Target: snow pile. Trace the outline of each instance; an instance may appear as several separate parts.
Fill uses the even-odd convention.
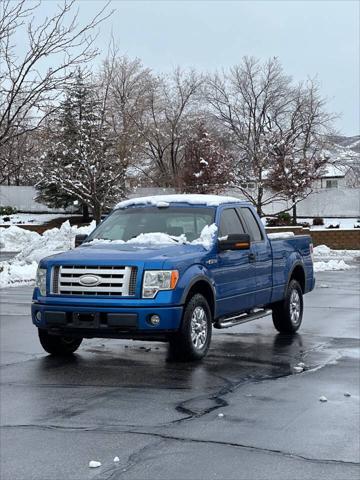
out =
[[[203,228],[199,238],[192,241],[191,244],[202,245],[205,249],[210,250],[214,242],[216,235],[217,231],[217,227],[216,224],[213,224],[209,226],[207,225]]]
[[[343,261],[345,260],[331,260],[327,262],[323,261],[314,262],[314,271],[316,272],[331,271],[346,270],[354,268],[355,267],[350,266]]]
[[[325,245],[320,245],[316,247],[315,246],[313,250],[314,256],[326,256],[330,255],[331,249]]]
[[[9,261],[7,262],[0,262],[0,288],[12,285],[21,285],[28,284],[34,280],[36,275],[37,265],[36,261],[29,264],[19,261]]]
[[[17,285],[29,283],[35,279],[36,271],[38,262],[43,258],[69,249],[74,247],[74,239],[77,234],[89,234],[95,227],[95,221],[88,226],[82,227],[71,226],[68,220],[61,227],[45,231],[43,235],[25,230],[15,226],[12,226],[6,229],[0,229],[0,243],[4,251],[20,251],[15,257],[8,261],[0,262],[0,287],[3,287],[15,284]]]
[[[314,251],[313,251],[315,259],[322,259],[326,258],[333,259],[352,260],[356,257],[360,257],[360,250],[335,250],[331,249],[325,245],[321,245],[314,247]]]
[[[119,209],[126,208],[130,206],[141,205],[148,205],[160,207],[167,207],[171,203],[185,203],[193,205],[198,205],[217,206],[226,203],[240,202],[239,198],[227,196],[210,195],[200,194],[174,194],[172,195],[163,195],[142,197],[126,200],[119,203],[115,206],[115,209]]]
[[[356,257],[360,256],[360,250],[331,250],[328,246],[324,245],[320,245],[315,247],[313,252],[315,261],[314,264],[314,272],[326,271],[330,271],[347,270],[355,267],[347,265],[346,261],[352,261]]]
[[[16,226],[12,226],[8,228],[0,228],[0,247],[2,251],[11,252],[17,252],[21,251],[23,247],[37,240],[40,236],[38,233],[23,229]]]

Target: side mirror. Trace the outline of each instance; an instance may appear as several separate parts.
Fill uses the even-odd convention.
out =
[[[83,234],[79,234],[75,236],[75,248],[81,245],[88,236],[89,235]]]
[[[225,237],[219,238],[218,243],[218,247],[220,251],[231,250],[243,250],[250,249],[250,234],[230,234]]]

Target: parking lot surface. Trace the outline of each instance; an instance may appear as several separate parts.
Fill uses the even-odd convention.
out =
[[[0,322],[1,362],[0,419],[1,463],[0,476],[2,480],[119,479],[341,479],[358,479],[360,475],[359,459],[359,355],[360,337],[359,270],[355,268],[349,271],[318,273],[316,290],[305,296],[305,313],[302,328],[294,337],[277,334],[269,317],[227,330],[215,331],[209,355],[200,363],[175,363],[168,359],[166,344],[123,340],[87,339],[74,356],[66,360],[49,357],[42,350],[30,318],[31,287],[1,289]],[[99,460],[103,465],[96,469],[88,469],[89,460]],[[304,373],[295,373],[294,368],[300,361],[306,365]],[[324,395],[327,402],[318,401]],[[121,460],[114,464],[115,455]]]

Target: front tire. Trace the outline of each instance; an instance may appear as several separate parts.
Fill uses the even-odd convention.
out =
[[[47,353],[58,356],[68,356],[73,354],[79,347],[83,339],[80,337],[70,337],[54,335],[50,335],[46,330],[42,329],[38,329],[38,333],[40,342],[43,348]]]
[[[186,361],[199,361],[205,356],[210,346],[212,329],[212,317],[210,308],[204,296],[200,294],[195,294],[187,303],[184,309],[182,324],[179,332],[173,335],[170,340],[170,357],[177,360]]]
[[[299,329],[302,322],[303,312],[303,293],[300,284],[295,280],[291,280],[289,283],[284,300],[273,305],[272,312],[273,323],[276,329],[281,333],[293,334]]]

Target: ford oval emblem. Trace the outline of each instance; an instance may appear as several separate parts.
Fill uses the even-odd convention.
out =
[[[79,277],[79,283],[84,286],[90,286],[88,287],[96,286],[101,282],[101,278],[99,276],[87,274]]]

